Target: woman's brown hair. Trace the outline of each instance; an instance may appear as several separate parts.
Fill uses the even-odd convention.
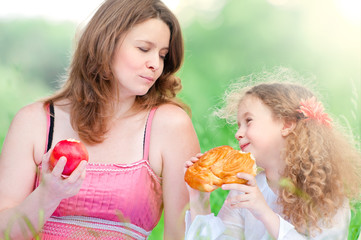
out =
[[[156,82],[144,96],[136,96],[135,107],[139,109],[149,109],[159,104],[170,102],[185,107],[176,97],[177,92],[181,89],[180,79],[174,75],[178,71],[182,64],[184,53],[183,39],[179,22],[172,12],[159,0],[106,0],[99,8],[84,29],[77,44],[64,86],[54,95],[45,100],[44,105],[64,99],[70,101],[71,111],[71,122],[73,127],[78,133],[82,141],[91,144],[103,142],[109,120],[112,116],[113,105],[118,99],[118,83],[113,75],[111,64],[115,50],[122,36],[135,25],[153,18],[162,19],[168,26],[171,33],[169,45],[169,51],[165,58],[163,72]]]

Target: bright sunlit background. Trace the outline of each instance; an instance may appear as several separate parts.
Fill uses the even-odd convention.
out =
[[[104,0],[90,0],[84,1],[62,0],[54,0],[50,1],[44,0],[34,0],[30,1],[24,0],[12,0],[5,3],[7,4],[1,4],[0,13],[1,18],[36,17],[42,17],[46,18],[50,20],[54,20],[58,21],[69,20],[78,23],[82,22],[88,18],[93,12]],[[180,0],[168,0],[164,1],[170,9],[175,10],[179,6]]]
[[[221,145],[229,145],[237,147],[234,137],[234,126],[229,126],[212,116],[212,111],[219,103],[222,95],[230,83],[241,76],[278,66],[290,67],[304,75],[313,77],[317,90],[322,94],[325,107],[336,120],[349,129],[359,145],[361,133],[361,81],[360,77],[361,55],[360,43],[361,29],[361,0],[356,0],[163,0],[177,15],[182,26],[185,43],[185,59],[183,67],[178,74],[182,78],[183,89],[180,96],[192,109],[192,119],[200,141],[202,151]],[[71,0],[0,0],[0,149],[12,119],[17,111],[24,105],[50,94],[59,86],[58,81],[65,72],[70,60],[74,45],[74,38],[81,27],[85,25],[102,1],[98,0],[77,1]],[[355,240],[360,231],[361,219],[360,203],[356,203],[350,230],[349,240]],[[212,212],[217,213],[226,194],[220,190],[212,193]],[[151,239],[161,239],[163,224],[162,221],[152,233]]]
[[[68,20],[78,23],[85,21],[103,1],[101,0],[74,1],[70,0],[54,0],[50,1],[44,0],[34,0],[30,1],[24,0],[14,0],[8,1],[2,0],[0,11],[0,18],[39,17],[43,17],[51,20],[55,20],[59,21]],[[221,0],[217,1],[213,0],[164,0],[163,2],[171,9],[177,13],[178,13],[185,9],[188,14],[190,9],[197,10],[213,11],[218,8],[222,8],[226,0]],[[361,0],[328,0],[335,5],[339,14],[352,23],[356,25],[360,25]],[[304,4],[320,5],[317,11],[321,11],[326,1],[296,0],[264,0],[276,6],[287,7]]]

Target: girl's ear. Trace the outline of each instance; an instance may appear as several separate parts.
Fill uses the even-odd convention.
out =
[[[283,127],[281,131],[282,136],[285,137],[289,135],[294,129],[296,126],[296,122],[292,121],[285,121],[283,125]]]

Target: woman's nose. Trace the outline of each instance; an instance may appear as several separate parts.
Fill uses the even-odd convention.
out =
[[[152,54],[149,58],[146,64],[147,68],[151,69],[153,71],[158,70],[160,65],[160,58],[158,54]]]

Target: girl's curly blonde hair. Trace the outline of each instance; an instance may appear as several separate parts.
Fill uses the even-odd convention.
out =
[[[231,90],[225,94],[226,106],[215,113],[220,117],[224,118],[230,122],[234,122],[238,107],[243,98],[250,96],[256,97],[270,108],[275,118],[297,123],[294,129],[286,138],[286,147],[283,152],[286,166],[282,174],[281,188],[278,199],[279,204],[283,206],[283,216],[296,227],[297,231],[310,235],[320,230],[321,226],[327,226],[337,211],[345,202],[345,197],[350,199],[360,197],[361,178],[359,174],[361,169],[360,164],[361,160],[360,153],[354,142],[351,142],[352,137],[346,135],[344,130],[334,122],[331,127],[311,119],[307,119],[298,111],[301,101],[316,96],[309,89],[298,83],[306,80],[287,68],[278,68],[274,71],[250,75],[241,79],[239,83],[231,84]],[[252,82],[252,87],[244,86],[248,82]]]

